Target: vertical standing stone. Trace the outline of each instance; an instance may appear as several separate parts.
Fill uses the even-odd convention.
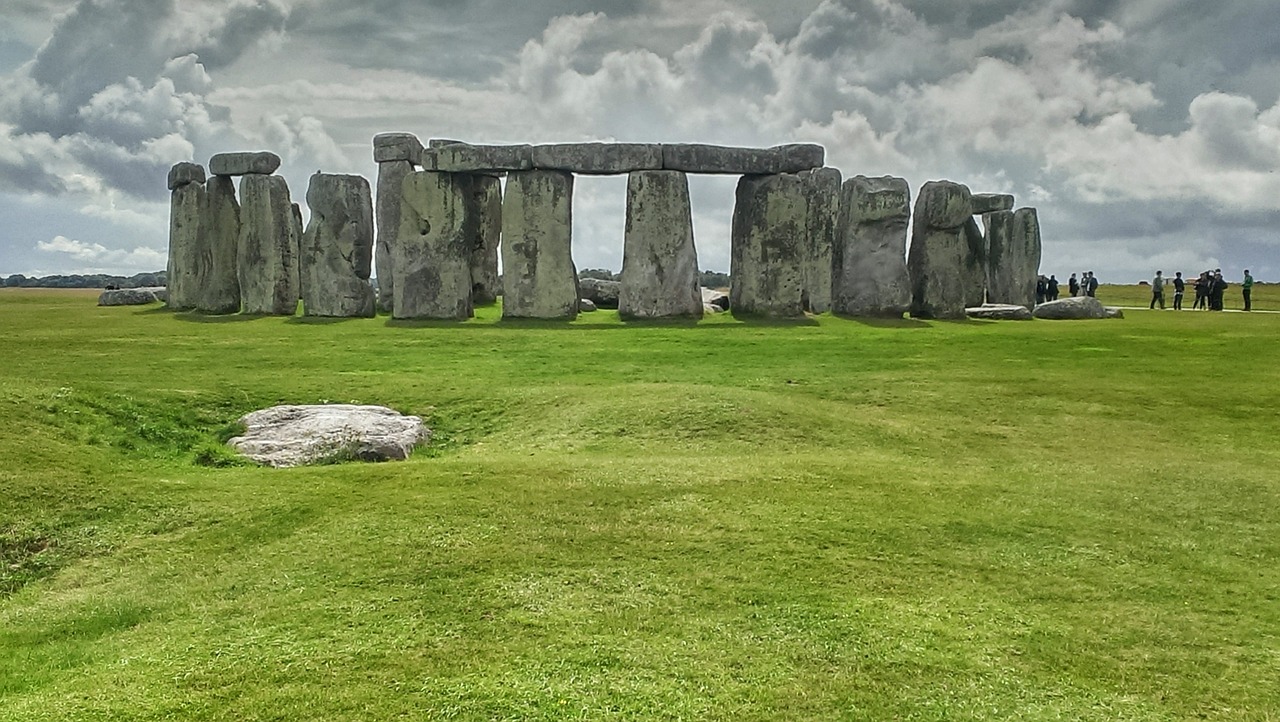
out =
[[[415,172],[405,178],[401,196],[400,228],[392,251],[394,284],[393,317],[400,319],[444,319],[465,320],[473,315],[470,263],[473,239],[468,218],[470,183],[466,177],[451,173]]]
[[[1032,308],[1035,304],[1035,288],[1041,257],[1040,236],[1037,216],[1034,208],[1023,208],[1016,211],[999,210],[982,215],[988,247],[987,267],[988,297],[990,302],[1014,304]]]
[[[696,252],[693,235],[690,199],[686,174],[679,171],[648,170],[629,173],[624,248],[619,301],[619,315],[626,320],[670,317],[701,317],[703,311]]]
[[[280,176],[251,174],[242,176],[240,183],[241,227],[238,248],[238,276],[240,285],[242,312],[250,314],[295,315],[299,296],[298,250],[300,219],[291,202],[286,181]]]
[[[203,253],[207,270],[196,309],[202,312],[224,314],[237,312],[240,307],[240,292],[237,268],[237,252],[241,225],[239,205],[233,180],[230,176],[213,175],[205,183],[206,199],[206,214],[203,226]]]
[[[377,189],[376,246],[376,274],[378,286],[378,306],[385,311],[392,311],[394,293],[392,264],[393,252],[400,226],[401,194],[405,177],[414,172],[414,165],[408,160],[395,160],[378,163]]]
[[[499,178],[487,175],[472,175],[469,180],[469,227],[472,233],[472,247],[470,259],[473,304],[490,304],[496,300],[499,290],[498,255],[502,228],[502,206],[503,202],[501,182]]]
[[[833,311],[838,315],[900,317],[908,309],[911,299],[910,284],[906,261],[907,230],[910,218],[910,190],[906,180],[893,177],[870,178],[858,176],[843,183],[840,218],[833,254]]]
[[[510,318],[572,319],[576,317],[579,301],[577,274],[572,260],[571,245],[573,175],[562,171],[532,170],[511,172],[508,176],[503,207],[503,240],[501,247],[503,270],[503,317]]]
[[[206,201],[205,189],[202,183],[185,181],[171,190],[171,202],[169,244],[167,267],[168,305],[175,310],[188,310],[196,308],[199,302],[201,277],[200,268]]]
[[[807,310],[817,314],[831,310],[832,300],[833,248],[835,240],[841,197],[841,174],[838,169],[826,167],[800,173],[805,182],[807,208],[806,251],[804,270],[804,287]]]
[[[914,211],[912,237],[908,260],[908,267],[912,291],[911,314],[916,318],[964,319],[966,302],[972,293],[965,271],[971,250],[965,226],[972,218],[971,194],[966,186],[946,181],[927,182],[920,191]]]
[[[735,315],[757,315],[773,317],[803,317],[804,270],[807,205],[804,182],[797,174],[773,175],[743,176],[737,186],[731,233],[731,270],[730,307]]]
[[[964,232],[968,250],[962,271],[965,287],[965,307],[980,306],[986,301],[986,293],[988,242],[983,230],[979,225],[975,217],[971,216],[964,225]]]
[[[316,173],[310,178],[306,199],[311,215],[302,239],[300,257],[300,286],[304,315],[330,317],[372,317],[375,313],[375,294],[369,281],[374,243],[374,225],[371,193],[368,181],[360,176]]]

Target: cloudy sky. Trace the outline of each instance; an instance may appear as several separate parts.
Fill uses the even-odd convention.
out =
[[[915,190],[930,179],[955,179],[976,191],[1009,192],[1039,209],[1045,244],[1044,270],[1060,276],[1092,268],[1106,282],[1134,282],[1158,269],[1191,272],[1219,266],[1232,278],[1248,266],[1260,279],[1280,281],[1280,2],[1258,0],[601,0],[4,0],[0,18],[0,275],[152,271],[166,265],[169,165],[229,150],[266,149],[279,153],[296,201],[304,196],[308,176],[317,170],[375,175],[370,140],[377,132],[400,131],[479,142],[678,141],[763,145],[797,141],[821,142],[844,175],[904,176]],[[625,179],[580,178],[575,195],[575,259],[579,267],[621,268]],[[692,178],[696,239],[703,268],[728,271],[728,233],[734,178]]]

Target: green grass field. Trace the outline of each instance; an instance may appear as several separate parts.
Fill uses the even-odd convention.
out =
[[[695,324],[620,324],[614,311],[585,314],[575,324],[503,323],[492,306],[468,323],[205,318],[150,308],[95,308],[93,292],[3,290],[0,303],[0,720],[346,720],[433,719],[1278,720],[1280,703],[1280,314],[1128,313],[1124,320],[1081,322],[860,322],[823,316],[809,323],[744,323],[723,315]],[[436,438],[406,463],[273,470],[238,464],[221,446],[240,414],[269,404],[371,402],[426,416]],[[1146,305],[1146,289],[1103,287],[1106,304]],[[1265,286],[1256,307],[1274,307]]]

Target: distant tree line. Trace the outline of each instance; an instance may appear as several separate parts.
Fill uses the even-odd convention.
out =
[[[17,288],[130,288],[167,286],[167,275],[165,271],[142,273],[127,277],[103,274],[89,274],[55,275],[40,277],[27,277],[22,274],[14,274],[0,280],[0,287]]]
[[[730,274],[711,271],[701,271],[700,278],[700,285],[709,288],[724,288],[730,285]],[[605,269],[584,269],[579,272],[579,277],[603,280],[619,281],[622,276]]]

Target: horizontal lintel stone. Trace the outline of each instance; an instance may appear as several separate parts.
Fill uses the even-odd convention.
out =
[[[198,164],[189,162],[179,162],[170,169],[167,180],[167,186],[169,190],[174,190],[182,186],[194,183],[203,183],[207,180],[204,167]]]
[[[420,165],[423,150],[422,143],[415,135],[405,132],[392,132],[375,135],[373,140],[374,156],[375,162],[409,161]]]
[[[816,144],[788,144],[765,148],[736,147],[704,144],[658,144],[595,142],[531,145],[477,145],[449,139],[430,139],[427,150],[422,152],[420,165],[428,171],[489,174],[532,169],[556,170],[591,175],[623,174],[645,170],[677,170],[689,173],[748,175],[769,175],[783,173],[796,173],[824,167],[826,149]]]
[[[423,169],[430,171],[465,173],[480,173],[500,171],[516,171],[532,169],[532,145],[475,145],[463,143],[456,143],[442,146],[423,152],[421,162]]]
[[[254,175],[269,175],[275,172],[281,165],[281,160],[279,156],[266,150],[255,152],[242,152],[220,153],[212,156],[209,163],[209,172],[213,175],[231,176]]]
[[[662,146],[657,144],[585,142],[538,145],[533,147],[532,158],[533,167],[541,169],[560,170],[583,174],[625,174],[637,171],[661,169],[663,163]]]
[[[1007,194],[985,193],[972,194],[973,214],[978,215],[998,211],[1013,211],[1015,199],[1013,195]]]

